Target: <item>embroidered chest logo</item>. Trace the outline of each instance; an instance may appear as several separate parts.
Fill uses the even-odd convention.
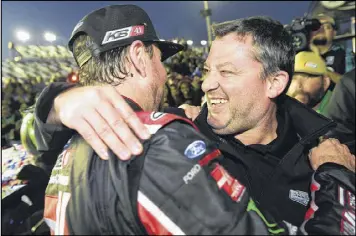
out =
[[[289,194],[289,198],[293,201],[297,202],[305,206],[307,206],[309,202],[309,197],[308,193],[303,191],[297,190],[290,190]]]

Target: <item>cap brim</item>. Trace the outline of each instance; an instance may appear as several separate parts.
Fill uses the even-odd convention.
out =
[[[317,76],[321,76],[325,74],[324,72],[324,74],[320,72],[316,72],[300,69],[302,70],[295,70],[294,73],[303,73],[312,75]]]
[[[184,46],[180,44],[175,43],[167,41],[153,41],[156,43],[160,50],[162,54],[161,61],[165,61],[168,58],[172,56],[180,51],[182,51],[184,48]]]

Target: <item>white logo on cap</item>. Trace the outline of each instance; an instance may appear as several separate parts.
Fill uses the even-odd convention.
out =
[[[112,42],[122,40],[127,38],[144,34],[144,26],[140,25],[138,26],[132,26],[114,30],[110,31],[107,31],[102,42],[102,45]]]
[[[317,64],[316,64],[312,62],[306,62],[305,65],[306,67],[317,68]]]

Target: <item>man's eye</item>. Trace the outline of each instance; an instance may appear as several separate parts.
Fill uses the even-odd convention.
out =
[[[205,68],[203,70],[203,74],[205,74],[209,72],[209,70]]]
[[[231,71],[223,70],[219,72],[222,74],[232,74],[232,72]]]

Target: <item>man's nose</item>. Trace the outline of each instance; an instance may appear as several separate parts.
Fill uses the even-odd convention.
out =
[[[208,92],[209,91],[217,89],[219,86],[218,80],[216,74],[215,77],[213,73],[210,73],[210,74],[206,76],[202,84],[202,89],[204,93]]]

